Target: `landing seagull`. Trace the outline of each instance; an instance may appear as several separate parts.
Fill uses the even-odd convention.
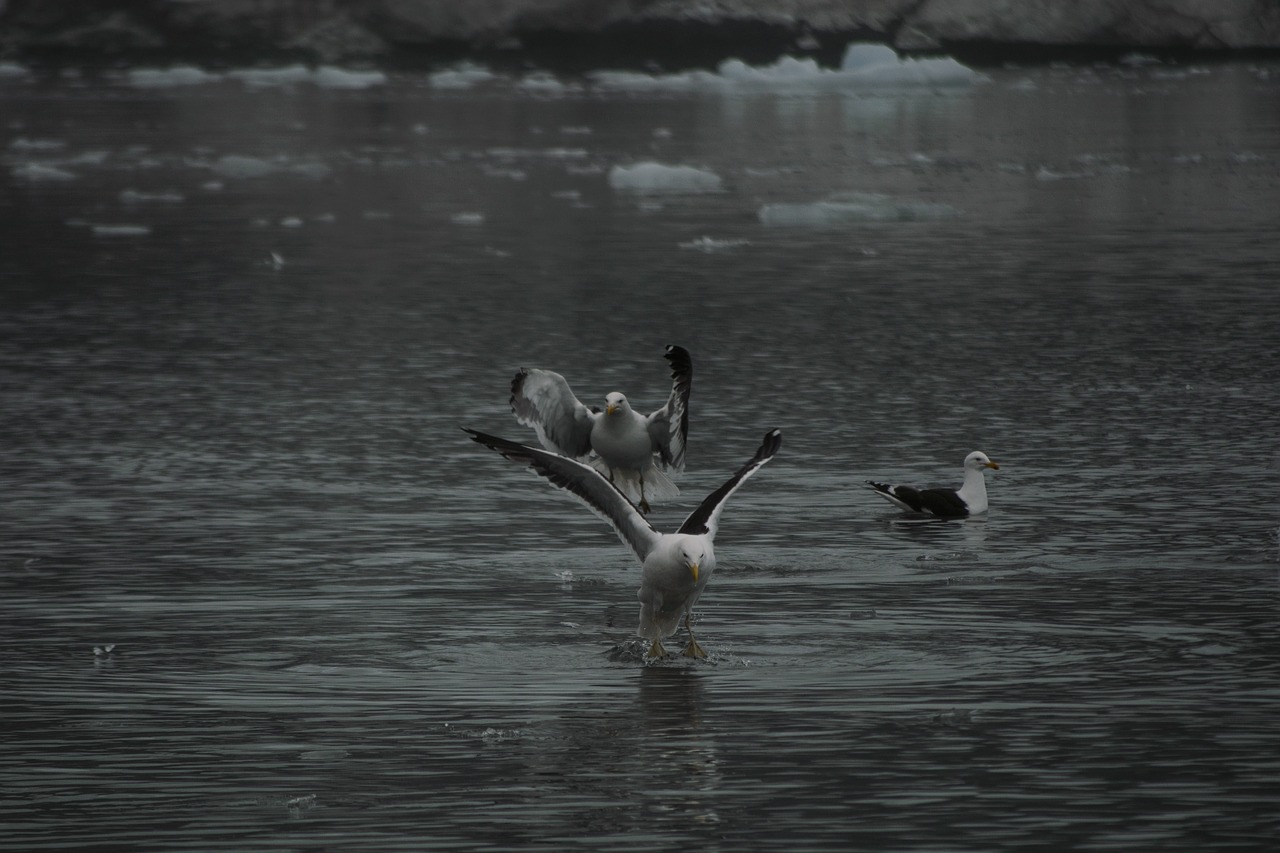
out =
[[[946,518],[957,518],[987,511],[988,503],[984,475],[984,469],[999,469],[999,465],[980,451],[974,451],[965,458],[964,465],[965,474],[962,486],[957,490],[941,488],[920,489],[907,485],[885,483],[868,480],[869,487],[878,495],[904,510]]]
[[[537,474],[580,498],[592,511],[609,523],[642,564],[642,578],[638,596],[640,606],[637,636],[652,640],[647,654],[660,658],[667,655],[661,640],[677,631],[682,616],[690,640],[681,654],[694,658],[704,658],[708,655],[695,638],[691,626],[691,611],[716,567],[713,544],[721,511],[730,495],[773,456],[781,446],[781,432],[775,429],[766,434],[755,455],[721,486],[708,496],[686,519],[675,534],[659,533],[617,487],[594,467],[556,454],[464,428],[473,440],[514,461],[526,462]]]
[[[522,367],[512,380],[510,403],[518,422],[534,428],[544,448],[594,465],[647,514],[650,509],[646,494],[655,498],[673,497],[680,491],[655,463],[655,454],[663,467],[679,472],[683,471],[688,429],[688,406],[692,377],[692,361],[687,349],[668,345],[664,357],[672,367],[672,389],[665,405],[646,416],[633,410],[626,397],[617,391],[607,394],[604,409],[589,408],[576,398],[564,377],[552,371]]]

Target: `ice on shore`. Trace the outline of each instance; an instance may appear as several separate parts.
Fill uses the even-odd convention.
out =
[[[325,65],[312,69],[299,64],[277,68],[258,68],[236,69],[223,73],[213,73],[194,66],[180,65],[167,68],[135,68],[126,72],[125,78],[129,85],[139,88],[170,88],[201,85],[230,80],[239,82],[248,88],[258,89],[309,84],[322,88],[352,90],[363,89],[385,84],[388,80],[384,73],[376,70],[368,71],[352,70]]]
[[[460,90],[469,89],[479,84],[495,79],[496,75],[483,67],[469,62],[464,62],[451,68],[429,74],[428,80],[431,86],[438,89],[451,89]]]
[[[610,169],[608,179],[610,186],[616,190],[644,194],[689,194],[719,192],[722,188],[722,179],[713,172],[685,165],[672,166],[652,161],[645,161],[629,166],[615,166]]]
[[[836,194],[815,202],[766,204],[758,210],[759,221],[765,226],[796,227],[824,227],[858,222],[929,221],[957,218],[962,211],[950,205],[899,199],[879,193],[851,192]]]
[[[128,83],[137,88],[166,88],[207,84],[221,79],[221,75],[212,74],[194,66],[182,65],[163,69],[155,68],[144,68],[130,69],[126,74]]]
[[[966,86],[986,79],[983,75],[950,58],[908,59],[900,58],[893,49],[881,44],[851,43],[846,49],[839,69],[822,68],[814,59],[783,56],[771,65],[754,66],[737,59],[723,60],[715,72],[697,71],[660,75],[623,71],[597,71],[588,76],[596,86],[608,89],[642,91],[698,91],[839,89],[930,88]]]

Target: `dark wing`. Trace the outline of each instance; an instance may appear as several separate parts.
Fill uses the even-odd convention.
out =
[[[925,511],[940,517],[963,517],[969,514],[968,506],[955,490],[942,488],[926,489],[920,492],[920,503]]]
[[[669,399],[663,407],[650,414],[647,418],[648,431],[664,465],[677,471],[683,471],[688,429],[688,404],[690,395],[693,369],[690,353],[681,346],[671,345],[666,348],[665,358],[671,365],[672,387]]]
[[[590,436],[595,414],[578,400],[563,377],[555,372],[537,369],[521,368],[514,377],[511,386],[510,405],[519,423],[534,428],[542,445],[548,449],[575,458],[586,458],[591,452]]]
[[[525,462],[539,475],[581,499],[592,511],[611,524],[619,536],[642,563],[661,536],[629,500],[606,478],[590,466],[551,452],[464,428],[465,432],[475,441],[514,461]]]
[[[968,515],[968,507],[954,490],[944,489],[926,489],[922,490],[906,485],[866,481],[873,491],[906,512],[927,513],[941,517],[958,517]]]
[[[747,479],[772,458],[780,448],[782,438],[780,430],[774,429],[766,434],[760,447],[752,458],[721,486],[707,497],[685,520],[678,532],[685,534],[708,534],[713,540],[718,527],[718,520],[722,509],[730,495]]]

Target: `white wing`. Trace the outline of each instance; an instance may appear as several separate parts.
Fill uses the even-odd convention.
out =
[[[512,380],[510,403],[518,422],[535,429],[542,445],[548,449],[575,458],[586,458],[591,452],[591,429],[596,415],[576,398],[565,379],[555,372],[537,369],[521,368]]]

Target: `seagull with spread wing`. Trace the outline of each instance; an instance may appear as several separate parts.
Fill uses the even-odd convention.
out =
[[[557,454],[464,428],[473,440],[514,461],[527,463],[534,472],[581,499],[590,509],[610,524],[642,565],[638,635],[652,641],[647,654],[660,658],[667,655],[661,640],[676,632],[682,618],[690,640],[681,654],[695,658],[706,658],[706,653],[694,636],[691,625],[691,611],[717,566],[713,546],[721,511],[731,494],[775,455],[781,445],[781,431],[768,431],[754,456],[724,483],[701,502],[675,533],[659,533],[621,490],[594,467]]]
[[[519,423],[535,428],[541,444],[547,449],[594,465],[646,514],[650,509],[647,497],[668,498],[680,492],[659,466],[683,472],[688,430],[688,407],[692,378],[692,360],[686,348],[668,345],[664,356],[672,368],[672,388],[666,404],[647,415],[633,410],[625,395],[615,391],[606,395],[603,409],[585,406],[574,394],[562,375],[548,370],[521,368],[512,380],[510,405]]]

